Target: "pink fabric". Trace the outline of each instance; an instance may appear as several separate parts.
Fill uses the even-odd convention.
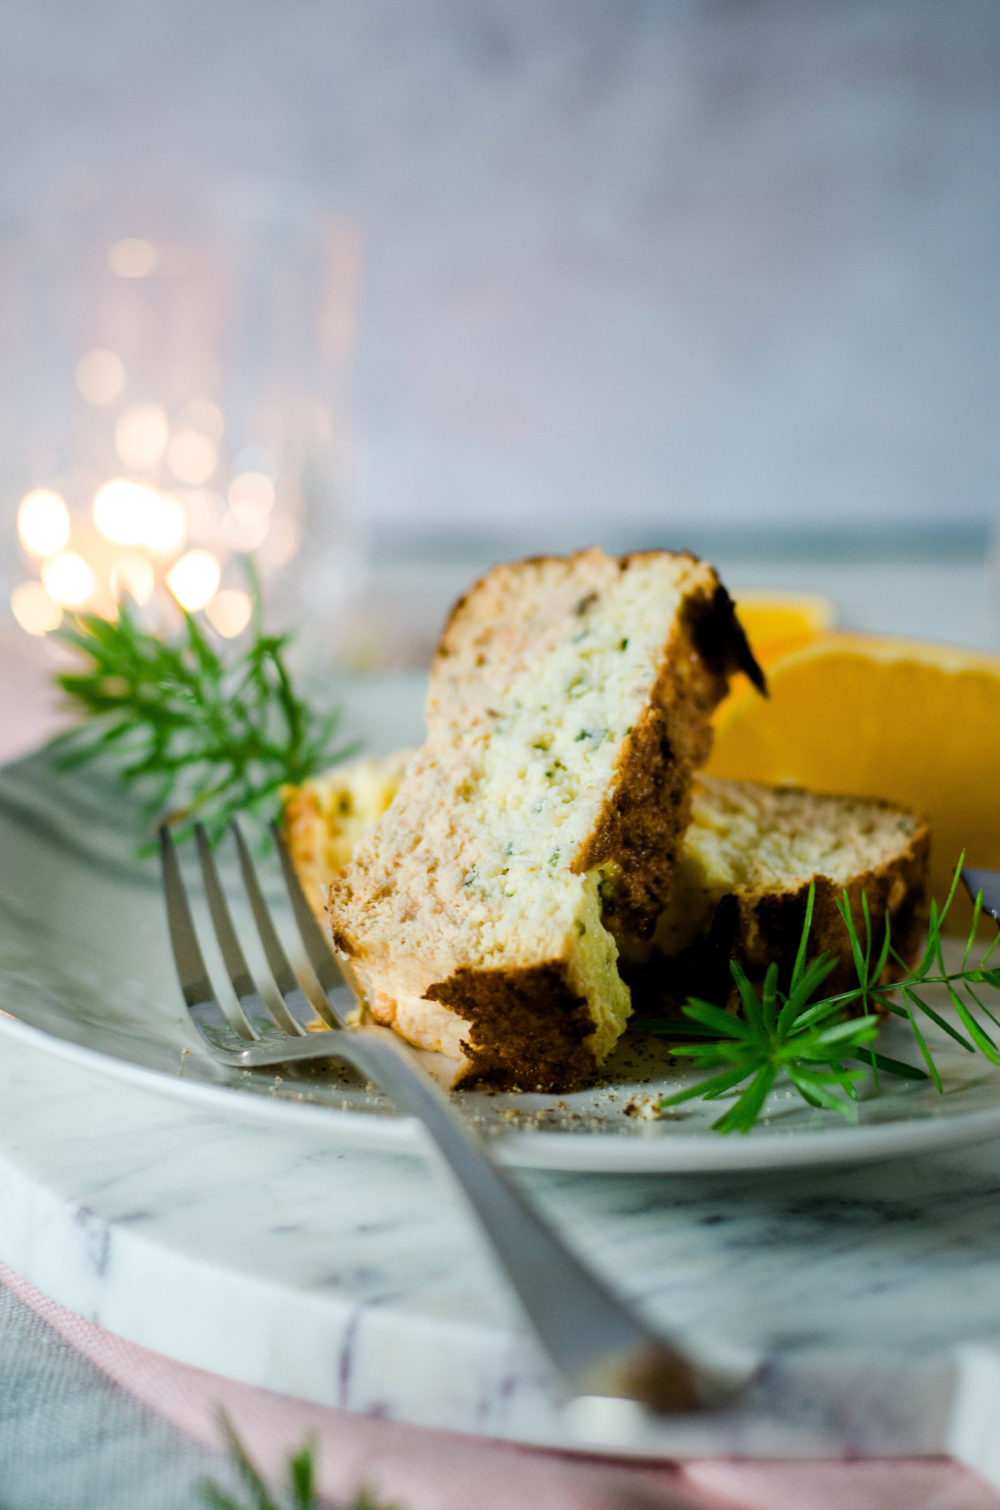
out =
[[[30,752],[65,724],[65,717],[59,714],[58,697],[51,680],[56,671],[67,669],[67,653],[51,641],[34,639],[14,627],[0,629],[0,764],[14,760]]]
[[[216,1415],[224,1407],[266,1475],[281,1480],[287,1455],[312,1433],[318,1444],[319,1482],[323,1495],[335,1501],[348,1499],[362,1483],[404,1510],[522,1510],[529,1505],[551,1510],[1000,1510],[1000,1496],[969,1471],[944,1459],[890,1460],[855,1462],[773,1462],[704,1460],[648,1466],[541,1451],[369,1419],[287,1398],[208,1374],[139,1347],[70,1313],[0,1264],[0,1281],[111,1379],[178,1428],[212,1448],[220,1445]]]

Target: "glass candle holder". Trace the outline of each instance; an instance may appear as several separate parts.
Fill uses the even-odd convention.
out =
[[[0,256],[8,329],[0,346],[3,446],[0,480],[6,551],[6,601],[24,632],[43,636],[76,610],[111,615],[126,592],[151,622],[169,622],[178,607],[201,614],[219,636],[233,639],[250,621],[250,595],[242,558],[252,553],[263,586],[269,626],[294,629],[312,665],[328,660],[344,633],[364,581],[365,537],[352,492],[349,387],[360,264],[359,241],[353,226],[316,211],[291,213],[242,205],[166,231],[114,222],[83,235],[59,230],[6,246]]]

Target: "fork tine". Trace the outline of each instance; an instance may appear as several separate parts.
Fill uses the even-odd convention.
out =
[[[226,968],[249,1032],[253,1037],[266,1038],[273,1036],[276,1019],[254,982],[236,933],[204,825],[196,823],[195,832],[205,889],[216,937]],[[285,1032],[300,1032],[298,1026],[281,1010],[277,1025]]]
[[[225,1052],[241,1046],[244,1040],[229,1021],[215,996],[196,933],[174,845],[167,824],[162,824],[159,831],[161,863],[169,931],[175,966],[184,1000],[195,1026],[209,1044]]]
[[[233,819],[231,827],[236,842],[243,879],[262,946],[276,985],[290,1018],[294,1020],[296,1032],[304,1031],[309,1024],[316,1024],[317,1013],[297,981],[272,920],[258,880],[255,868],[237,822]]]
[[[360,992],[354,988],[349,978],[345,989],[345,973],[339,970],[329,943],[318,925],[303,891],[289,853],[277,824],[272,820],[270,827],[280,860],[286,888],[300,936],[310,963],[323,992],[333,1026],[347,1027],[346,1014],[354,1009],[355,999],[360,1000]]]

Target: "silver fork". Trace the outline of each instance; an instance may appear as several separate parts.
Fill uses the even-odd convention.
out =
[[[566,1246],[554,1230],[530,1204],[402,1042],[386,1029],[358,1029],[347,1022],[357,1003],[305,897],[280,834],[273,830],[296,927],[321,991],[316,1004],[329,1028],[309,1031],[317,1017],[291,966],[268,908],[249,852],[237,825],[232,825],[241,871],[254,920],[280,1002],[272,1011],[252,976],[236,932],[207,837],[200,825],[195,834],[213,929],[240,1008],[234,1023],[224,1012],[215,994],[198,940],[174,845],[166,827],[160,829],[161,857],[170,936],[181,989],[192,1021],[213,1055],[228,1065],[251,1069],[330,1058],[350,1066],[385,1092],[399,1111],[419,1119],[462,1190],[545,1351],[563,1379],[571,1405],[570,1420],[578,1436],[597,1442],[640,1435],[651,1414],[689,1412],[721,1404],[732,1391],[730,1383],[649,1329]]]

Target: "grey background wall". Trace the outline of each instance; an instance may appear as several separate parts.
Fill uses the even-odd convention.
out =
[[[354,366],[356,495],[383,534],[419,529],[594,536],[610,518],[653,536],[687,526],[979,524],[993,516],[999,487],[1000,8],[991,0],[625,2],[621,0],[347,0],[48,0],[2,0],[0,17],[0,240],[66,232],[95,204],[114,203],[126,221],[173,214],[251,183],[276,198],[301,190],[328,200],[360,237],[362,264]]]

